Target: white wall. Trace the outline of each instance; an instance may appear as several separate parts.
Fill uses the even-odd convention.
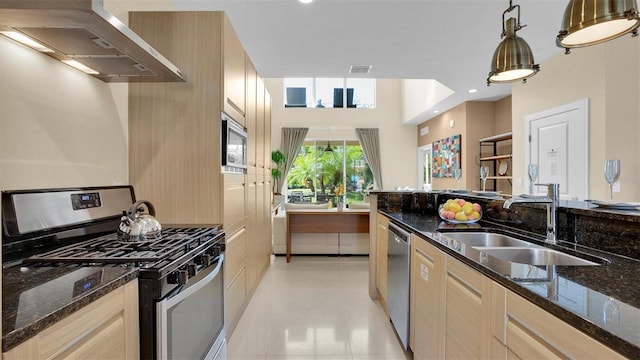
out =
[[[413,124],[422,123],[425,116],[426,111],[438,103],[454,93],[454,91],[441,84],[437,80],[429,79],[406,79],[401,81],[401,116],[403,124]]]
[[[379,128],[383,179],[383,189],[392,189],[398,186],[404,187],[417,188],[417,143],[416,126],[411,125],[407,126],[401,124],[401,113],[400,80],[377,80],[376,97],[376,109],[340,109],[326,108],[322,109],[308,108],[283,108],[283,79],[266,79],[265,82],[272,97],[272,150],[280,149],[282,127],[310,127],[308,138],[327,139],[340,139],[357,140],[354,128]]]
[[[514,179],[525,177],[525,148],[528,144],[525,139],[525,116],[588,97],[590,106],[589,135],[589,197],[593,199],[608,199],[608,186],[603,175],[603,161],[608,158],[617,158],[622,160],[621,185],[621,192],[613,195],[618,199],[628,201],[640,201],[640,190],[637,186],[640,170],[638,135],[640,131],[640,109],[638,105],[640,83],[639,64],[640,46],[637,39],[626,36],[600,45],[573,50],[570,55],[559,54],[542,63],[540,73],[529,79],[526,84],[514,83],[512,89],[513,139],[513,173]],[[514,187],[514,193],[525,193],[524,187]]]
[[[0,36],[0,118],[0,189],[34,188],[123,184],[128,183],[127,148],[127,120],[119,110],[117,103],[127,99],[115,98],[108,84],[71,68],[49,57]]]

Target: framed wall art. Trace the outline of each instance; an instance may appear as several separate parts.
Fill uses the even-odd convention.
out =
[[[438,178],[453,177],[453,172],[456,167],[461,167],[461,135],[457,134],[450,137],[435,141],[432,146],[432,154],[433,158],[432,165],[432,176]]]

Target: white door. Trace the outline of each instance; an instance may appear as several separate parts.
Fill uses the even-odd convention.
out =
[[[539,174],[536,183],[559,183],[561,199],[579,199],[583,200],[588,198],[588,98],[579,101],[534,114],[525,116],[530,144],[527,152],[525,168],[530,164],[538,164]],[[546,187],[533,187],[537,195],[546,195]],[[526,175],[527,185],[530,179]],[[529,173],[525,169],[525,174]]]
[[[421,189],[428,191],[432,189],[432,178],[431,174],[432,162],[432,146],[433,145],[429,144],[418,148],[418,183]]]

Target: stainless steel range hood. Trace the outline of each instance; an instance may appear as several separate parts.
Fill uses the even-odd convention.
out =
[[[99,72],[93,76],[107,82],[183,82],[187,80],[178,68],[114,16],[104,9],[101,0],[0,0],[0,31],[15,31],[44,45],[54,51],[46,54],[61,61],[66,60],[75,60]]]

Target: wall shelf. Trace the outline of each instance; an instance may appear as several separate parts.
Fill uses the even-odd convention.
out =
[[[513,155],[509,154],[507,155],[501,155],[482,157],[480,159],[480,161],[501,160],[502,159],[511,159]]]
[[[490,175],[487,179],[493,185],[492,190],[494,191],[498,190],[498,180],[507,180],[509,183],[509,187],[502,189],[511,192],[511,182],[512,178],[511,173],[511,162],[512,156],[511,149],[509,149],[509,153],[499,153],[500,151],[504,151],[504,142],[512,140],[512,133],[508,132],[481,139],[479,141],[479,166],[489,166],[490,170]],[[506,172],[501,175],[499,173],[499,169],[503,162],[506,162]],[[482,182],[480,178],[480,189],[482,186]]]

